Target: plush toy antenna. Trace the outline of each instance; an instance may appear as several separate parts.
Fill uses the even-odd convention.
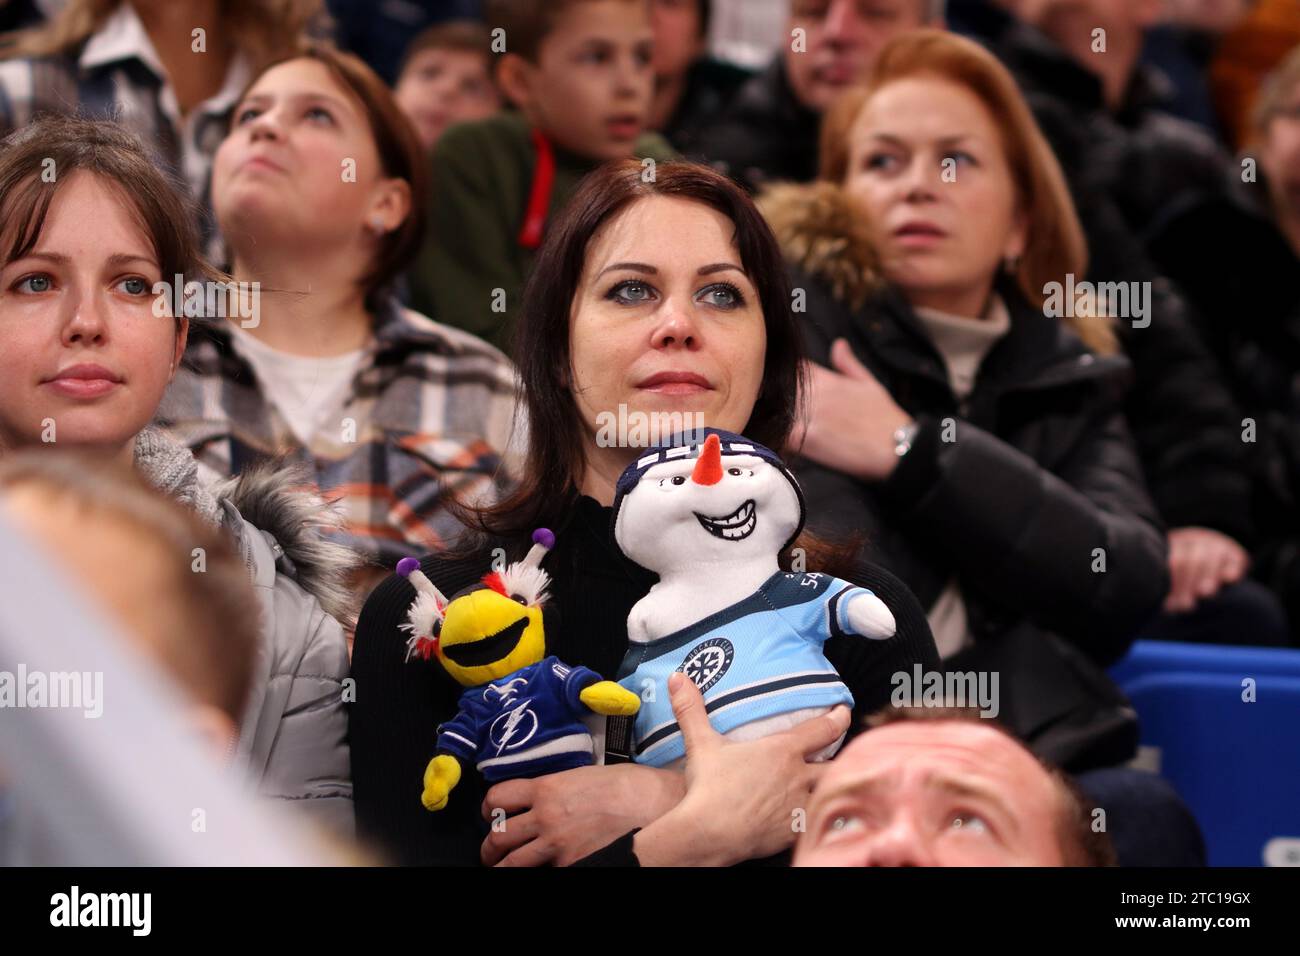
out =
[[[406,660],[417,654],[427,661],[437,650],[438,634],[448,600],[420,569],[418,558],[408,557],[400,560],[397,566],[397,573],[407,578],[417,591],[417,596],[408,609],[408,622],[400,627],[412,634],[408,640]]]
[[[549,576],[540,566],[540,562],[554,545],[556,536],[549,529],[539,528],[532,533],[533,546],[522,560],[508,565],[499,575],[505,594],[521,596],[529,605],[540,606],[546,599],[550,581]]]
[[[428,594],[437,600],[440,606],[445,607],[448,601],[442,593],[420,569],[419,559],[408,557],[400,560],[396,569],[398,574],[407,578],[418,591]]]

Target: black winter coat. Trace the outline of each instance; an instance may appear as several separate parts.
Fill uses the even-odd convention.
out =
[[[1145,64],[1136,69],[1119,107],[1112,110],[1105,101],[1101,81],[1037,29],[1009,18],[981,25],[975,33],[1012,72],[1034,114],[1075,187],[1081,176],[1110,196],[1135,234],[1144,239],[1166,214],[1190,197],[1221,193],[1229,157],[1204,129],[1165,111],[1173,96],[1172,86],[1161,72]]]
[[[1159,266],[1204,309],[1198,314],[1199,330],[1249,423],[1240,430],[1254,483],[1253,516],[1259,533],[1253,553],[1253,573],[1283,598],[1294,623],[1300,623],[1300,311],[1300,261],[1274,223],[1267,208],[1268,185],[1263,181],[1243,183],[1234,175],[1233,187],[1225,195],[1187,206],[1151,239],[1151,251]]]
[[[818,148],[821,116],[799,102],[791,89],[782,60],[779,56],[769,67],[739,88],[727,108],[696,133],[683,149],[688,159],[710,163],[749,190],[754,191],[771,181],[807,182],[816,175],[818,168]]]
[[[977,24],[976,35],[994,49],[1015,75],[1066,176],[1089,245],[1088,279],[1094,282],[1151,283],[1149,326],[1135,327],[1129,316],[1116,321],[1121,343],[1135,370],[1125,409],[1151,495],[1167,527],[1203,526],[1221,531],[1250,549],[1255,540],[1248,451],[1241,439],[1241,414],[1213,357],[1195,329],[1199,315],[1215,315],[1213,303],[1172,286],[1152,259],[1147,242],[1162,224],[1185,207],[1222,194],[1227,157],[1200,127],[1162,112],[1164,80],[1156,70],[1143,67],[1135,73],[1123,106],[1112,112],[1103,101],[1100,81],[1039,32],[995,13]]]

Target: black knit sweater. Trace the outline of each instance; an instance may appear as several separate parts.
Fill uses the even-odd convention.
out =
[[[462,689],[435,661],[405,661],[406,632],[399,630],[415,592],[406,579],[394,575],[381,582],[366,602],[356,630],[351,673],[357,685],[349,719],[355,806],[359,833],[399,864],[479,864],[479,847],[489,830],[479,813],[486,789],[479,774],[468,769],[443,811],[425,811],[420,800],[424,770],[435,752],[437,726],[455,716]],[[548,651],[570,665],[582,665],[612,679],[627,649],[626,620],[633,605],[647,593],[657,577],[623,558],[610,536],[611,509],[582,496],[567,527],[556,528],[556,545],[542,563],[553,579],[544,619]],[[856,703],[850,737],[859,729],[860,718],[889,703],[892,675],[920,663],[927,669],[938,669],[939,663],[926,618],[915,598],[900,581],[879,567],[863,564],[848,579],[875,592],[893,612],[899,631],[886,642],[841,636],[826,642],[825,653],[853,694]],[[426,556],[420,567],[444,593],[451,595],[491,570],[492,546],[480,554],[465,561]],[[508,558],[517,559],[519,549],[510,549]]]

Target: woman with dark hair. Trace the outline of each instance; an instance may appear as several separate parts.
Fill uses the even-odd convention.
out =
[[[259,73],[241,98],[213,166],[213,204],[229,250],[231,272],[257,306],[198,327],[159,418],[206,465],[221,475],[238,474],[248,463],[286,454],[310,467],[321,490],[340,499],[346,520],[346,542],[377,566],[390,568],[399,558],[443,547],[461,526],[441,505],[448,492],[493,501],[509,484],[502,461],[510,436],[515,407],[514,371],[500,351],[468,334],[401,307],[391,288],[418,248],[424,224],[425,160],[413,130],[380,78],[356,57],[324,47],[309,47]]]
[[[548,653],[611,677],[628,648],[627,615],[656,579],[623,557],[610,538],[611,508],[618,476],[643,451],[625,442],[606,443],[597,427],[605,414],[670,414],[742,434],[780,451],[795,425],[801,388],[799,343],[775,239],[749,199],[724,176],[691,164],[660,164],[651,174],[636,160],[604,166],[589,176],[546,238],[530,282],[515,342],[530,437],[521,485],[509,499],[470,514],[476,534],[457,555],[432,555],[421,561],[422,571],[448,595],[476,581],[502,558],[522,554],[535,527],[554,529],[557,543],[543,563],[553,582],[545,619]],[[404,862],[572,863],[659,817],[678,802],[685,788],[681,774],[628,763],[585,767],[531,780],[506,781],[484,794],[480,780],[462,782],[444,811],[427,813],[420,804],[420,782],[433,750],[437,725],[455,714],[461,690],[434,662],[404,663],[407,634],[400,629],[415,591],[405,579],[393,576],[372,592],[357,628],[353,665],[358,694],[352,713],[351,735],[362,831]],[[805,536],[783,557],[834,572],[874,591],[894,612],[898,633],[884,641],[833,638],[825,648],[863,714],[889,701],[892,674],[937,662],[920,607],[895,579],[871,566],[834,567],[827,551]],[[762,784],[735,796],[759,799],[765,810],[746,816],[743,833],[717,846],[696,840],[699,859],[730,863],[787,849],[792,842],[791,811],[801,806],[818,771],[795,741],[773,757],[770,737]],[[831,743],[845,729],[822,716]],[[508,826],[487,825],[510,813]]]

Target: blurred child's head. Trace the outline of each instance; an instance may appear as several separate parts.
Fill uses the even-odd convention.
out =
[[[486,118],[500,109],[500,98],[492,78],[489,33],[483,25],[475,21],[462,20],[438,24],[420,33],[408,47],[394,93],[397,102],[413,125],[423,147],[430,151],[447,127],[453,124]]]
[[[711,6],[711,0],[651,0],[651,17],[654,34],[654,72],[656,79],[662,82],[684,76],[693,64],[706,53]]]
[[[297,262],[344,261],[355,263],[353,278],[372,306],[381,290],[406,268],[418,249],[424,225],[425,159],[414,130],[382,80],[356,56],[316,45],[268,67],[253,80],[233,112],[231,129],[216,153],[213,170],[213,207],[232,256],[233,271],[260,273]]]
[[[79,584],[135,649],[153,661],[192,702],[183,719],[220,755],[231,753],[250,688],[258,631],[257,602],[244,564],[221,529],[206,524],[191,510],[147,487],[127,465],[104,465],[77,453],[25,451],[0,461],[0,509],[50,555],[69,581]]]
[[[48,116],[10,136],[0,148],[0,380],[0,451],[51,442],[129,458],[134,436],[151,420],[183,352],[187,331],[185,317],[172,317],[171,296],[156,294],[155,283],[205,278],[209,273],[199,254],[196,212],[135,137],[114,123]]]
[[[505,96],[561,148],[595,161],[632,157],[637,139],[647,124],[653,91],[653,40],[648,0],[488,0],[489,27],[503,30],[505,52],[499,54],[496,78]]]

